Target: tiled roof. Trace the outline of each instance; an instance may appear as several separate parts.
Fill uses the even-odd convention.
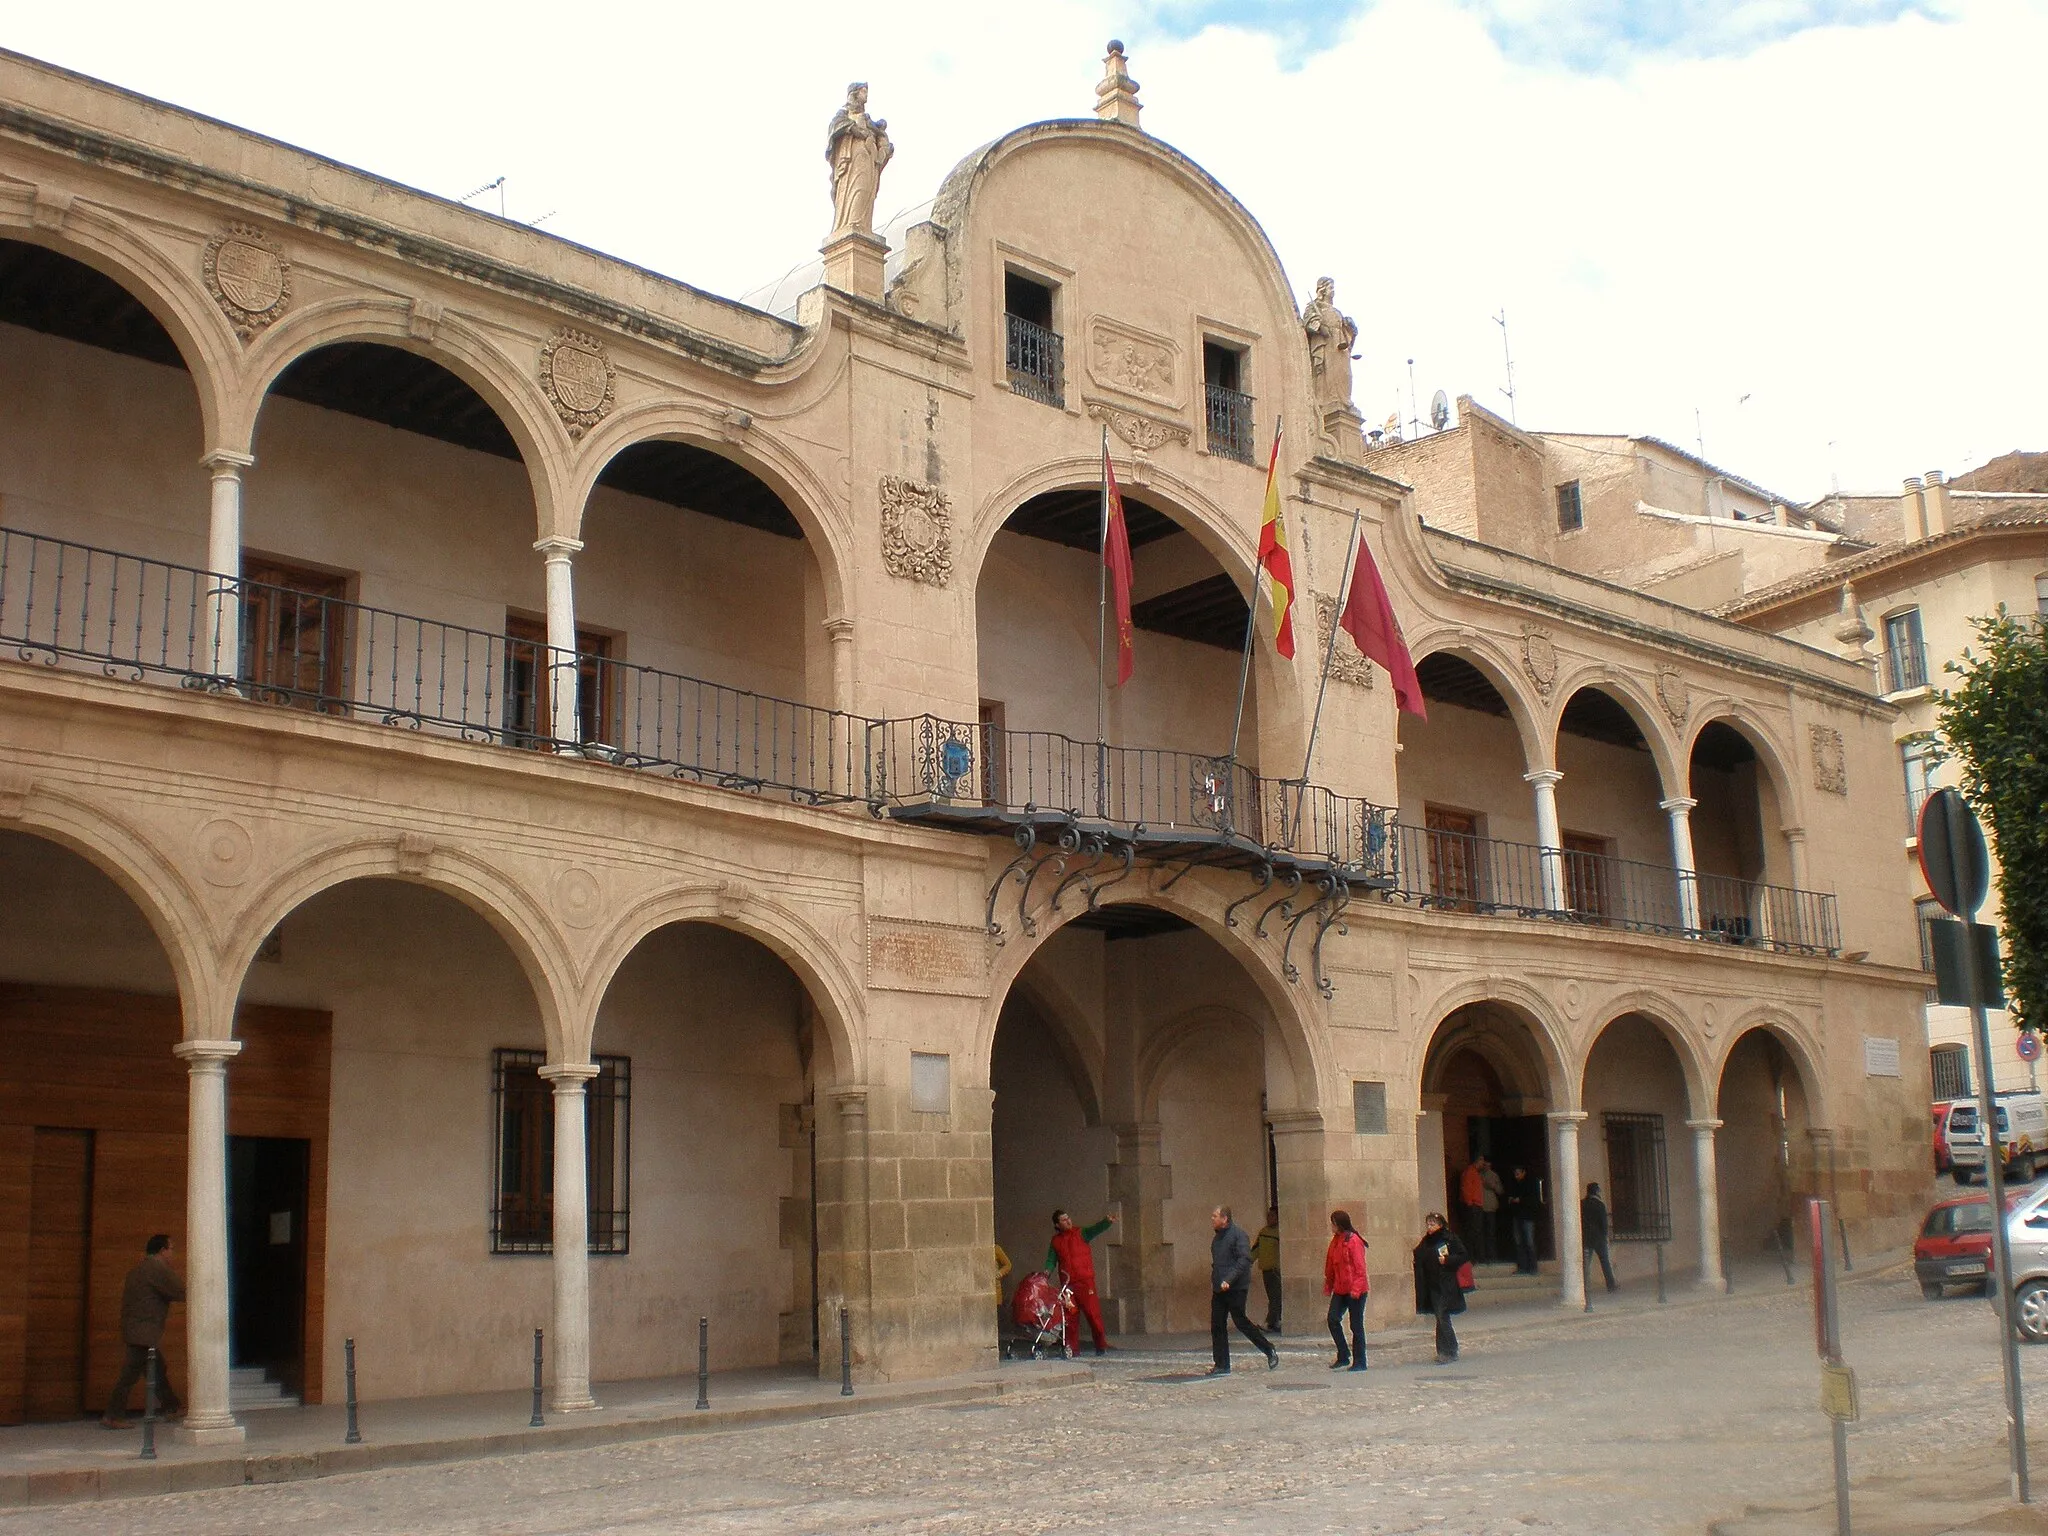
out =
[[[1853,557],[1833,561],[1813,570],[1750,593],[1709,611],[1716,617],[1734,620],[1819,592],[1904,561],[1961,544],[1977,536],[2011,530],[2048,529],[2048,508],[2037,502],[1979,503],[1986,508],[1958,527],[1933,537],[1888,542]]]

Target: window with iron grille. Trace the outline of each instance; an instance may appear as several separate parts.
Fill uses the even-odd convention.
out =
[[[1883,619],[1887,692],[1900,692],[1925,686],[1927,682],[1927,664],[1920,609],[1911,608]]]
[[[1663,1115],[1609,1112],[1603,1115],[1609,1179],[1610,1234],[1615,1241],[1669,1242],[1672,1229]]]
[[[1935,1100],[1967,1098],[1971,1092],[1969,1077],[1967,1048],[1959,1045],[1945,1045],[1931,1048],[1932,1096]]]
[[[1934,782],[1939,766],[1937,749],[1933,740],[1925,735],[1911,738],[1900,744],[1901,760],[1906,786],[1909,832],[1917,836],[1920,811],[1936,786]]]
[[[1007,376],[1013,391],[1056,407],[1064,405],[1063,340],[1054,328],[1053,288],[1011,270],[1005,274],[1005,351]]]
[[[1947,915],[1935,897],[1916,898],[1915,907],[1916,919],[1919,936],[1922,968],[1931,977],[1935,971],[1934,940],[1931,924]],[[1938,1001],[1938,988],[1930,984],[1925,993],[1926,1002]]]
[[[1583,528],[1583,506],[1580,482],[1575,480],[1558,485],[1556,489],[1556,500],[1559,532],[1564,533],[1578,531]]]
[[[1247,463],[1254,463],[1252,397],[1243,392],[1243,351],[1206,338],[1203,345],[1206,412],[1205,446],[1208,453]]]
[[[496,1159],[491,1216],[492,1253],[543,1254],[552,1252],[555,1121],[554,1084],[539,1074],[547,1059],[542,1051],[501,1048],[492,1053]],[[629,1246],[630,1163],[630,1058],[597,1055],[598,1074],[585,1085],[588,1222],[588,1251],[594,1254],[625,1254]]]

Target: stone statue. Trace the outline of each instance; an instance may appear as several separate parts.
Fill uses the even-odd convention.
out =
[[[1319,404],[1352,404],[1352,348],[1358,333],[1356,325],[1336,308],[1334,301],[1334,280],[1325,276],[1316,282],[1315,296],[1302,313],[1301,322],[1307,336]]]
[[[868,86],[858,82],[850,85],[846,102],[834,117],[828,131],[827,161],[831,169],[834,215],[831,238],[850,232],[872,235],[875,205],[881,173],[894,153],[885,120],[871,119],[867,114]]]

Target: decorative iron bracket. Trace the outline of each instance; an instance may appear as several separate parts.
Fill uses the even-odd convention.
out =
[[[995,913],[1000,893],[1012,877],[1020,872],[1030,860],[1037,841],[1037,831],[1034,822],[1028,821],[1019,826],[1014,836],[1020,851],[1003,870],[992,884],[988,894],[985,912],[985,928],[999,946],[1006,943],[1003,926],[996,921]]]
[[[1229,904],[1225,909],[1224,918],[1227,927],[1233,928],[1237,927],[1236,913],[1239,908],[1254,900],[1271,886],[1274,875],[1272,863],[1268,860],[1260,863],[1258,870],[1258,878],[1256,886],[1244,896]]]

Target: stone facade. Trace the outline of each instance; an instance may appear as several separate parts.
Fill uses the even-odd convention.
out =
[[[0,252],[49,302],[1,315],[0,692],[0,980],[177,997],[191,1075],[186,1214],[162,1213],[188,1265],[189,1433],[232,1437],[227,1368],[253,1358],[227,1296],[237,999],[328,1013],[334,1042],[323,1319],[307,1353],[358,1340],[370,1397],[516,1386],[544,1325],[556,1407],[587,1405],[593,1380],[685,1369],[704,1315],[717,1364],[839,1363],[842,1308],[860,1376],[896,1379],[985,1363],[997,1348],[993,1246],[1035,1263],[1051,1204],[1119,1214],[1100,1265],[1113,1318],[1134,1331],[1200,1320],[1209,1206],[1279,1204],[1289,1308],[1315,1308],[1328,1207],[1350,1207],[1374,1243],[1375,1309],[1404,1310],[1407,1245],[1468,1150],[1530,1160],[1551,1185],[1541,1241],[1567,1303],[1580,1296],[1576,1188],[1600,1175],[1711,1284],[1726,1240],[1756,1246],[1806,1189],[1836,1193],[1861,1251],[1901,1241],[1927,1193],[1927,1081],[1911,916],[1885,895],[1854,790],[1887,777],[1894,717],[1859,666],[1423,524],[1408,484],[1291,433],[1280,464],[1299,598],[1341,590],[1349,529],[1360,519],[1431,691],[1431,719],[1397,721],[1389,688],[1330,688],[1309,753],[1320,654],[1256,650],[1240,732],[1234,707],[1264,468],[1212,447],[1199,359],[1227,351],[1262,445],[1275,415],[1321,421],[1295,294],[1253,217],[1194,164],[1142,130],[1120,87],[1105,119],[1027,125],[949,175],[882,300],[822,284],[777,317],[20,58],[0,59]],[[1094,517],[1102,422],[1114,436],[1135,546],[1136,669],[1097,731]],[[1817,791],[1801,755],[1815,729],[1839,735],[1850,796]],[[547,1116],[510,1111],[504,1051],[536,1052]],[[546,1253],[491,1251],[531,1209],[550,1211]],[[1662,1161],[1619,1167],[1630,1134],[1654,1122]],[[1865,1039],[1896,1044],[1904,1076],[1869,1076]],[[631,1131],[612,1093],[612,1059],[631,1061]],[[1013,279],[1045,297],[1024,333]],[[1089,209],[1143,210],[1107,236]]]

